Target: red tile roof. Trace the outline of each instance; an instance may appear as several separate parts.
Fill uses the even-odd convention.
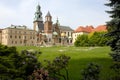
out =
[[[105,25],[100,25],[98,26],[92,31],[96,32],[107,31],[107,26]]]
[[[96,32],[107,31],[107,26],[105,25],[100,25],[95,28],[92,26],[85,26],[87,27],[80,26],[74,31],[75,33],[80,32],[87,32],[85,33]]]
[[[85,32],[89,33],[94,29],[93,26],[89,26],[83,27],[84,26],[80,26],[73,32]]]

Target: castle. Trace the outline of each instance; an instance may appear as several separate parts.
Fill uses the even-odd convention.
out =
[[[48,12],[46,16],[45,17],[45,23],[43,20],[41,9],[40,5],[38,4],[36,8],[36,10],[33,23],[33,29],[29,29],[27,26],[23,25],[24,26],[16,25],[12,25],[9,27],[2,29],[0,29],[0,43],[5,45],[12,46],[34,46],[47,45],[64,44],[71,44],[72,42],[72,36],[73,30],[68,26],[61,26],[59,23],[58,19],[57,19],[55,24],[53,24],[52,19],[52,17],[49,11]]]

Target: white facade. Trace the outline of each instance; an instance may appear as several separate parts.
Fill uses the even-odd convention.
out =
[[[73,43],[74,43],[79,35],[88,34],[87,32],[74,32],[73,35]]]

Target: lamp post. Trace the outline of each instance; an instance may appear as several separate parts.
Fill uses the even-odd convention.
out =
[[[55,45],[55,40],[58,34],[55,30],[53,33],[53,37],[54,41],[53,45]]]
[[[65,33],[63,31],[61,34],[61,42],[63,46],[64,44]]]

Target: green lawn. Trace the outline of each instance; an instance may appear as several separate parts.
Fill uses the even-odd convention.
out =
[[[112,63],[111,57],[109,56],[110,48],[108,47],[17,47],[18,51],[25,49],[32,49],[39,50],[43,53],[42,54],[38,56],[38,60],[44,64],[44,60],[46,59],[47,60],[51,60],[55,58],[55,57],[60,55],[63,54],[64,54],[71,57],[68,68],[69,70],[69,72],[70,80],[80,80],[81,76],[81,70],[85,67],[86,67],[88,63],[93,62],[98,63],[101,67],[100,66],[101,70],[101,74],[100,72],[101,79],[99,80],[107,80],[107,78],[108,78],[112,75],[113,75],[112,69],[111,71],[110,68],[109,68]]]

